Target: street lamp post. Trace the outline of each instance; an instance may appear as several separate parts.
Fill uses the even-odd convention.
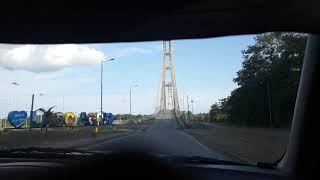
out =
[[[13,99],[14,109],[16,109],[16,95],[14,95],[14,101]],[[16,82],[12,82],[12,85],[15,86],[19,86],[20,84]]]
[[[191,114],[192,113],[193,116],[193,102],[194,102],[192,98],[191,102],[192,110]]]
[[[105,62],[109,62],[114,60],[113,57],[112,59],[104,60],[101,61],[101,88],[100,103],[100,111],[101,115],[100,119],[101,118],[100,120],[104,119],[103,118],[103,63]]]
[[[13,104],[15,110],[16,108],[16,99],[15,94],[13,98],[15,98],[13,100]],[[10,83],[14,86],[19,86],[20,84],[16,82],[15,82]],[[4,131],[8,130],[6,128],[6,119],[4,122]]]
[[[189,97],[188,99],[188,93],[187,95],[187,120],[189,120],[189,99],[188,101]]]
[[[131,85],[130,88],[130,116],[132,113],[132,88],[135,87],[140,86],[137,84],[133,85]]]

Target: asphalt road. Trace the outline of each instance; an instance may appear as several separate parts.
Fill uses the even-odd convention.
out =
[[[122,137],[105,141],[101,143],[86,147],[80,149],[91,151],[109,151],[113,152],[134,151],[142,151],[162,155],[196,156],[209,157],[213,158],[223,159],[221,155],[214,151],[209,149],[200,143],[193,137],[186,133],[182,131],[177,129],[177,125],[175,120],[155,120],[151,127],[144,131],[134,133],[127,136]]]

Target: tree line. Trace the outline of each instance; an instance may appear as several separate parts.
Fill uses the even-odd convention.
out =
[[[257,35],[254,40],[254,44],[250,45],[242,51],[243,59],[242,66],[233,80],[239,87],[233,90],[229,96],[220,100],[212,105],[209,112],[210,122],[221,122],[238,125],[251,126],[274,127],[289,127],[291,123],[300,77],[307,38],[307,34],[299,33],[275,32],[271,32]]]

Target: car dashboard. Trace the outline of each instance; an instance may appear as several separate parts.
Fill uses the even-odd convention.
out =
[[[212,179],[221,180],[240,179],[252,180],[291,179],[293,178],[276,169],[266,169],[252,166],[230,165],[202,164],[196,163],[172,162],[171,160],[154,158],[149,159],[145,157],[141,159],[136,157],[127,159],[123,158],[108,156],[108,158],[103,157],[95,158],[88,157],[61,159],[39,159],[17,158],[0,158],[0,177],[4,179],[52,179],[63,178],[74,179],[78,178],[83,179],[89,178],[92,179],[102,177],[111,178],[121,178],[158,179],[199,179],[203,180]]]

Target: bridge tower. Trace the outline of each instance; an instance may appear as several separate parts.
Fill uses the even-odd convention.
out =
[[[166,110],[173,110],[177,113],[180,113],[178,98],[176,83],[173,57],[172,42],[170,41],[163,41],[163,59],[161,72],[159,86],[157,96],[156,107],[155,114],[158,114],[165,111]]]

